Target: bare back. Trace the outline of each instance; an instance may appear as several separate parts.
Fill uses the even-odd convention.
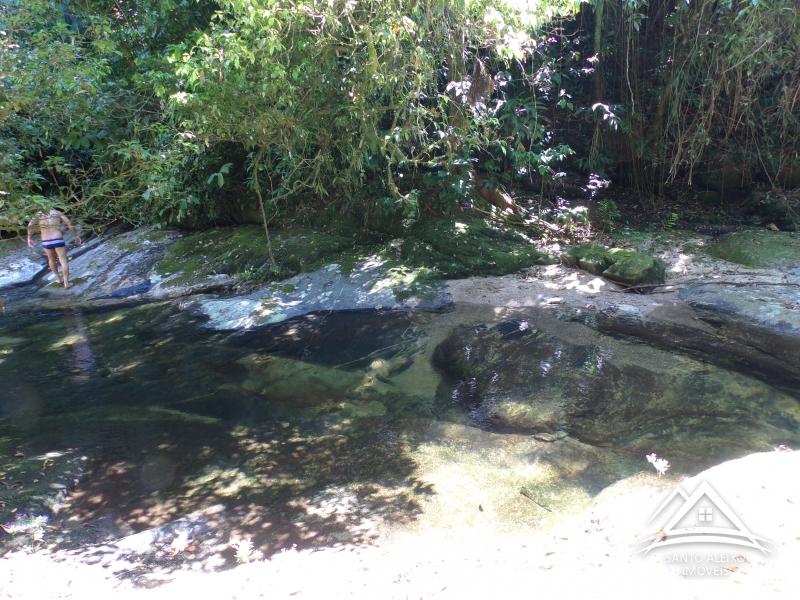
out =
[[[55,240],[63,238],[62,227],[61,213],[53,208],[47,213],[40,213],[37,216],[37,221],[41,234],[42,241]]]

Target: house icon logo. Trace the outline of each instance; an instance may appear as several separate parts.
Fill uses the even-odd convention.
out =
[[[648,523],[660,528],[642,541],[642,553],[647,554],[653,550],[673,546],[698,543],[730,546],[732,545],[756,550],[765,554],[769,552],[765,544],[770,541],[752,533],[744,523],[707,481],[702,481],[691,494],[678,485],[658,507]]]

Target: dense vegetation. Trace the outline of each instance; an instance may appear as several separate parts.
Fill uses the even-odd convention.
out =
[[[800,21],[795,0],[595,0],[585,3],[574,0],[217,0],[73,0],[0,0],[0,230],[15,231],[40,207],[54,202],[85,222],[202,226],[209,224],[314,219],[325,214],[347,215],[371,228],[395,230],[460,209],[505,210],[525,219],[526,208],[500,189],[524,189],[540,199],[557,189],[565,175],[598,173],[658,199],[671,185],[740,188],[756,182],[772,189],[800,184]]]

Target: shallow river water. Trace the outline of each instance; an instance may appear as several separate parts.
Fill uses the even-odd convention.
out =
[[[0,518],[10,524],[22,514],[49,517],[40,544],[69,549],[158,527],[201,510],[203,525],[195,525],[194,537],[213,539],[224,562],[232,560],[231,538],[246,538],[265,556],[286,548],[365,542],[397,529],[444,527],[536,528],[544,522],[583,507],[605,486],[651,468],[643,458],[647,449],[673,460],[673,473],[691,473],[721,460],[799,440],[797,401],[756,380],[679,356],[599,335],[583,325],[543,313],[516,314],[491,308],[459,307],[443,313],[349,312],[310,315],[271,327],[242,332],[213,332],[196,318],[166,302],[104,312],[47,314],[0,319]],[[534,364],[510,377],[518,393],[527,384],[550,407],[560,394],[586,394],[583,403],[598,403],[598,395],[665,396],[674,381],[686,401],[732,407],[730,420],[705,411],[690,418],[631,416],[638,428],[616,436],[586,425],[603,422],[603,416],[590,409],[571,416],[575,422],[541,431],[525,428],[527,413],[509,420],[506,376],[494,374],[478,396],[464,392],[471,383],[444,376],[432,363],[433,350],[459,324],[528,323],[549,336]],[[1,538],[5,549],[14,547],[13,535]],[[748,421],[754,411],[765,416]]]

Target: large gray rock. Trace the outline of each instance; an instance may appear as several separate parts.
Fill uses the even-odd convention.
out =
[[[605,308],[594,313],[582,313],[574,318],[604,333],[639,340],[672,352],[679,352],[722,367],[742,372],[761,379],[771,385],[796,396],[800,391],[800,369],[796,347],[800,341],[794,334],[775,332],[764,322],[737,320],[733,314],[719,311],[724,307],[711,304],[693,306],[680,301],[665,301],[651,310],[644,311],[634,306],[619,305]],[[702,295],[708,302],[712,297],[698,294],[697,301]],[[686,298],[694,297],[694,293],[686,292]]]
[[[771,285],[729,286],[717,284],[693,285],[681,291],[678,296],[692,307],[699,317],[716,328],[718,335],[731,339],[776,359],[784,364],[787,371],[800,375],[800,288],[793,286]]]
[[[40,251],[28,248],[22,240],[4,240],[0,246],[0,288],[11,285],[15,285],[30,282],[46,265]]]
[[[313,312],[367,309],[402,309],[406,308],[437,309],[450,304],[449,298],[440,285],[427,285],[418,289],[414,287],[414,273],[406,269],[387,269],[383,260],[377,257],[355,264],[348,273],[340,265],[331,264],[309,273],[300,274],[278,283],[271,284],[248,295],[219,298],[206,297],[187,301],[185,305],[208,317],[208,327],[222,330],[245,329],[275,323]]]
[[[40,250],[30,250],[30,255],[19,252],[21,259],[16,255],[0,257],[5,279],[18,285],[3,290],[5,308],[9,311],[53,310],[107,306],[128,302],[162,298],[164,294],[161,288],[154,290],[159,280],[153,269],[169,244],[179,237],[179,233],[145,228],[122,233],[94,237],[81,246],[73,245],[71,236],[67,235],[71,287],[67,290],[57,284],[43,257],[38,265],[33,259]],[[10,269],[15,265],[21,265],[21,269]]]
[[[164,252],[165,246],[178,237],[176,233],[149,229],[140,229],[114,236],[98,244],[89,251],[78,253],[70,262],[70,272],[71,288],[65,291],[53,285],[52,293],[59,296],[66,295],[88,300],[104,298],[121,298],[143,294],[151,287],[151,268]],[[52,280],[52,274],[47,279]]]
[[[236,272],[220,272],[198,267],[176,272],[164,272],[162,263],[169,248],[181,235],[176,232],[143,228],[115,235],[95,238],[82,246],[69,248],[71,288],[66,290],[59,286],[44,265],[33,261],[27,249],[20,249],[0,259],[4,267],[0,281],[31,284],[3,293],[5,307],[11,311],[60,310],[66,308],[98,308],[130,303],[195,296],[182,305],[209,317],[209,327],[220,329],[241,329],[276,323],[294,317],[319,311],[412,308],[435,309],[449,304],[450,300],[442,285],[429,282],[429,269],[389,265],[385,259],[375,256],[346,267],[335,263],[277,282],[265,284],[248,294],[228,297],[201,295],[230,291],[240,281]]]

